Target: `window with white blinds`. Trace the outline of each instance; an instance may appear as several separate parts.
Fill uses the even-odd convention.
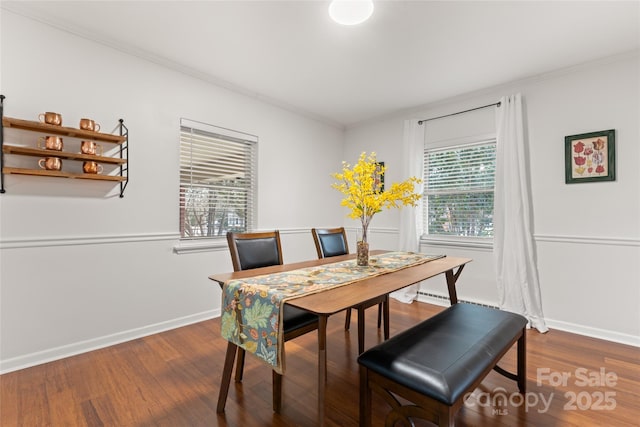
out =
[[[494,140],[479,143],[435,149],[424,149],[424,169],[423,173],[424,189],[423,199],[424,237],[447,236],[483,238],[493,238],[493,210],[496,156]]]
[[[256,215],[257,137],[226,129],[182,119],[180,135],[180,232],[183,239],[224,237],[228,231],[241,232],[253,230]]]

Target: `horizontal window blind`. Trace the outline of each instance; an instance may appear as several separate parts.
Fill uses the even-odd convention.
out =
[[[493,237],[493,202],[495,179],[495,140],[492,141],[453,147],[424,150],[424,172],[423,217],[425,221],[424,228],[426,235]]]
[[[188,121],[182,121],[180,133],[180,229],[182,238],[202,238],[224,236],[229,231],[243,232],[254,229],[257,167],[257,138],[247,135],[247,138],[241,138],[241,133],[207,125],[198,127],[190,126]]]

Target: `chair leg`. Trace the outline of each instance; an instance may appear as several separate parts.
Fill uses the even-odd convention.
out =
[[[358,318],[358,354],[362,354],[364,352],[365,338],[365,309],[362,305],[357,308]]]
[[[351,318],[351,308],[350,308],[346,310],[345,326],[345,330],[349,330],[350,326]]]
[[[245,351],[242,347],[238,347],[238,353],[237,357],[236,370],[235,381],[237,382],[241,382],[242,380],[244,364],[245,356]]]
[[[223,372],[219,394],[217,406],[217,412],[220,413],[224,412],[224,410],[228,393],[233,369],[233,365],[236,354],[236,350],[239,348],[234,344],[229,341],[228,345],[224,363]]]
[[[390,334],[390,322],[389,317],[390,319],[389,310],[389,296],[387,295],[384,301],[381,305],[381,308],[383,312],[384,328],[384,339],[388,341]]]
[[[273,411],[280,414],[282,400],[281,396],[282,392],[282,375],[273,370],[272,373],[272,401]]]

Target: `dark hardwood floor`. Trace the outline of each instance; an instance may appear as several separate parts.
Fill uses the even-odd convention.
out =
[[[317,424],[317,335],[312,333],[286,343],[286,372],[283,382],[283,407],[280,415],[271,411],[271,371],[251,356],[247,358],[243,383],[232,383],[224,415],[215,413],[226,342],[220,336],[219,319],[214,319],[103,349],[0,376],[0,423],[2,427],[25,426],[239,426],[312,426]],[[553,330],[545,334],[528,330],[528,393],[524,396],[517,394],[516,384],[492,371],[459,412],[455,422],[460,426],[639,426],[640,418],[640,349]],[[328,349],[328,375],[325,424],[329,426],[358,426],[358,408],[357,324],[354,318],[351,331],[344,331],[344,313],[329,318]],[[443,308],[421,303],[407,305],[391,301],[391,336],[436,313]],[[367,349],[383,338],[376,326],[377,310],[367,310]],[[374,426],[382,426],[388,408],[381,398],[374,395]],[[515,369],[515,347],[505,357],[502,364],[506,369]]]

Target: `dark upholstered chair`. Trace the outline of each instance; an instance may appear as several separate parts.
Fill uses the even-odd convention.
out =
[[[323,229],[313,228],[311,230],[319,259],[347,254],[349,253],[346,232],[343,226],[338,228],[327,228]],[[378,305],[378,320],[377,327],[381,327],[384,310],[383,309],[383,303],[388,303],[388,295],[372,301],[370,301],[351,309],[362,310],[374,305]],[[359,325],[359,330],[358,334],[359,342],[359,353],[364,352],[364,325]],[[351,310],[346,311],[345,330],[349,330],[351,318]],[[389,320],[388,313],[385,317],[385,339],[389,338]]]
[[[338,228],[322,229],[312,228],[312,233],[318,256],[319,259],[347,254],[349,253],[346,232],[343,226]]]
[[[270,232],[242,233],[227,233],[227,239],[233,265],[234,271],[238,271],[283,264],[282,252],[279,231]],[[318,318],[315,314],[284,304],[283,320],[284,342],[318,329]],[[282,376],[273,370],[273,410],[279,413],[281,405],[281,392]],[[242,381],[245,351],[238,346],[238,355],[236,365],[236,382]],[[224,398],[222,402],[222,390],[218,404],[218,413],[223,411],[228,385],[224,394]],[[228,346],[234,346],[230,342]]]

